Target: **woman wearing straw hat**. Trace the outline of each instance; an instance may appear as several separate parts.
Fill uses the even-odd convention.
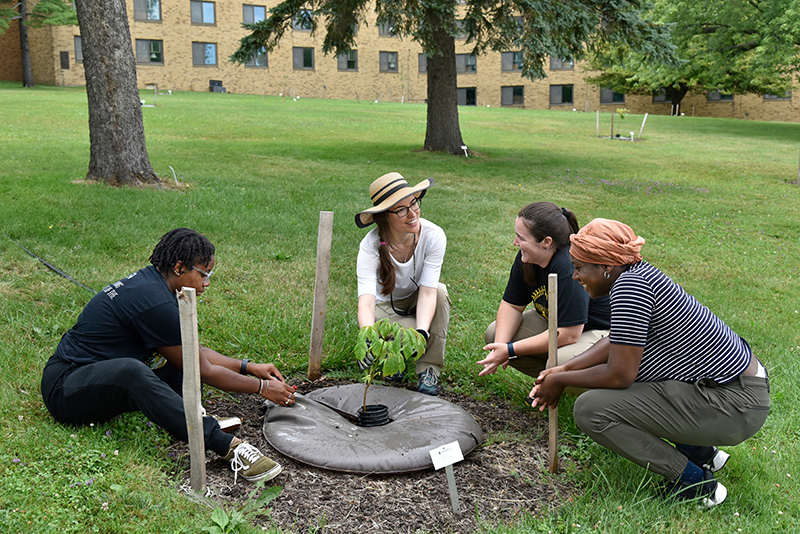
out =
[[[729,455],[716,447],[720,445],[736,445],[754,435],[766,421],[770,404],[767,373],[745,340],[658,269],[643,261],[640,250],[645,241],[621,222],[597,218],[571,237],[571,256],[575,269],[574,276],[591,296],[611,295],[611,336],[565,364],[543,371],[532,391],[533,406],[555,407],[565,386],[593,388],[578,398],[573,409],[577,425],[597,443],[666,478],[665,494],[680,499],[697,499],[709,507],[723,502],[728,494],[726,488],[715,480],[713,473],[724,467]]]
[[[591,299],[572,278],[573,268],[569,256],[570,235],[578,231],[578,221],[573,212],[550,202],[535,202],[521,208],[515,221],[515,237],[513,244],[520,249],[513,263],[506,288],[497,312],[497,320],[490,324],[485,334],[487,356],[476,363],[483,366],[479,376],[491,374],[510,365],[519,371],[535,378],[546,367],[548,355],[548,276],[553,273],[558,274],[558,362],[562,363],[587,349],[608,334],[610,314],[608,296]]]
[[[366,228],[374,222],[376,226],[361,240],[357,262],[358,292],[358,327],[371,325],[378,320],[384,318],[418,330],[427,342],[426,352],[416,361],[416,373],[419,379],[418,392],[430,395],[438,395],[439,376],[443,366],[447,332],[449,324],[450,301],[445,284],[438,283],[446,247],[446,235],[440,227],[421,217],[420,204],[426,192],[434,183],[433,178],[427,178],[412,188],[401,174],[394,172],[383,175],[372,183],[369,190],[372,207],[355,214],[355,223],[360,228]],[[367,361],[358,365],[363,366],[372,363]]]

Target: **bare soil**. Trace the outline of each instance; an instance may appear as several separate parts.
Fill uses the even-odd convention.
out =
[[[226,399],[215,398],[203,403],[210,414],[241,417],[242,425],[234,434],[252,444],[284,467],[283,472],[267,484],[282,486],[282,492],[255,521],[261,525],[275,524],[285,531],[333,534],[350,534],[355,532],[404,533],[432,532],[467,533],[476,531],[479,526],[500,525],[526,514],[538,515],[562,504],[576,490],[568,481],[548,473],[547,417],[528,409],[511,407],[502,401],[483,402],[444,391],[441,397],[469,411],[484,431],[484,443],[454,466],[461,513],[453,514],[445,470],[386,476],[356,475],[328,471],[299,463],[282,455],[267,443],[262,431],[265,407],[255,395],[235,394]],[[211,497],[227,508],[243,503],[253,489],[252,484],[241,480],[235,485],[228,463],[210,454],[206,467]],[[177,443],[173,448],[180,458],[176,466],[179,478],[185,481],[183,487],[188,488],[189,468],[188,447]],[[344,384],[323,378],[315,382],[291,381],[302,394],[319,388]]]

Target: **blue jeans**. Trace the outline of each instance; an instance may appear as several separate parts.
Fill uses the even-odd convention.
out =
[[[118,358],[85,365],[72,364],[52,355],[43,372],[41,387],[44,403],[53,417],[61,423],[79,426],[107,421],[123,413],[141,411],[149,420],[163,428],[175,438],[187,443],[188,437],[183,400],[180,393],[182,385],[182,372],[168,363],[156,371],[134,358]],[[205,448],[223,456],[227,454],[233,437],[223,432],[213,417],[203,417]]]

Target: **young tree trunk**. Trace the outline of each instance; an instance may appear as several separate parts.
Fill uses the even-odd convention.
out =
[[[34,87],[35,85],[32,69],[28,31],[28,27],[25,23],[28,17],[26,0],[22,0],[19,4],[18,10],[20,14],[19,25],[20,48],[21,54],[21,63],[23,79],[23,87]]]
[[[434,42],[441,55],[434,54],[428,58],[427,91],[427,125],[424,149],[430,151],[442,151],[457,155],[464,153],[461,147],[463,143],[459,124],[457,100],[457,79],[455,57],[455,38],[442,29],[438,29],[434,33]],[[432,27],[441,28],[441,24],[436,24]]]
[[[685,83],[680,83],[678,88],[669,87],[666,92],[670,97],[672,104],[671,115],[680,115],[680,107],[682,100],[688,92],[688,87]]]
[[[141,106],[137,87],[136,68],[126,10],[125,0],[75,0],[82,43],[89,115],[90,145],[90,160],[87,180],[103,181],[115,186],[124,185],[141,186],[145,184],[160,184],[161,180],[155,173],[150,163],[146,147]]]

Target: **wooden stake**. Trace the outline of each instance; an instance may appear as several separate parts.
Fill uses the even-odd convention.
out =
[[[645,126],[646,121],[648,116],[648,113],[645,113],[644,117],[640,130],[639,135],[639,139],[641,139],[643,130]]]
[[[182,390],[187,427],[190,456],[190,480],[191,488],[196,492],[205,492],[206,484],[205,449],[201,405],[199,349],[196,302],[196,289],[187,287],[183,287],[177,295],[179,308],[182,344],[183,378]]]
[[[598,109],[596,112],[596,137],[599,137],[600,119],[600,113]]]
[[[614,136],[614,125],[613,127],[614,119],[614,113],[611,113],[611,137],[613,140]]]
[[[548,367],[554,367],[559,364],[557,358],[558,316],[558,275],[552,272],[548,277],[548,331],[549,335],[548,340]],[[558,407],[549,409],[548,417],[549,423],[549,472],[555,474],[558,472]]]
[[[334,213],[329,211],[321,211],[320,216],[318,235],[316,277],[313,308],[308,373],[309,380],[317,380],[320,376],[322,353],[322,346],[326,308],[331,252],[333,217]]]

